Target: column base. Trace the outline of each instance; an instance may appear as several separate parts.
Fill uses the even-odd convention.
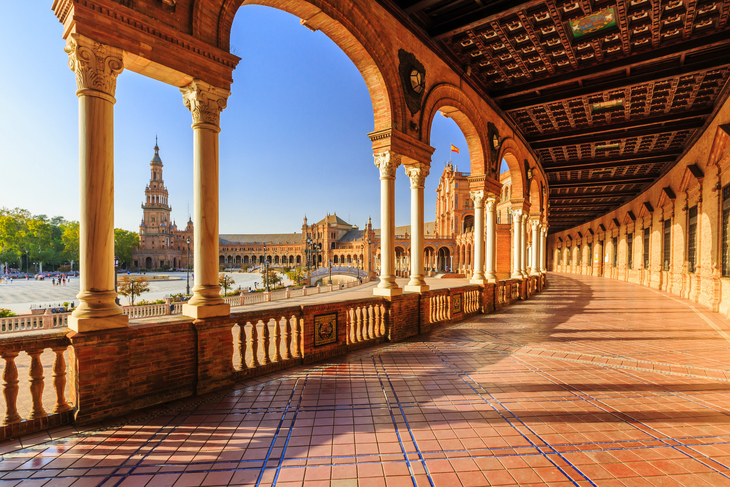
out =
[[[483,285],[487,283],[487,280],[484,278],[471,278],[469,281],[470,285],[471,284]]]
[[[425,284],[421,285],[409,285],[411,284],[407,285],[402,289],[406,292],[415,292],[420,293],[428,291],[430,288],[430,286]]]
[[[521,273],[517,272],[512,274],[511,273],[510,279],[522,279],[523,277]]]
[[[115,316],[95,318],[80,318],[72,316],[69,316],[68,321],[68,326],[70,329],[79,333],[89,332],[112,329],[129,327],[129,316],[121,314]]]
[[[193,305],[185,303],[182,308],[182,314],[185,316],[191,317],[195,319],[200,319],[230,316],[230,305],[226,303],[213,305]]]
[[[534,271],[529,274],[531,276],[539,276],[541,275],[540,272],[536,271]]]
[[[387,297],[398,296],[403,294],[403,289],[398,287],[392,288],[382,288],[375,287],[373,290],[373,296],[383,296]]]

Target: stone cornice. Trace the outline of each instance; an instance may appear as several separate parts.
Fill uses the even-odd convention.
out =
[[[232,82],[232,73],[241,58],[204,42],[173,27],[110,0],[55,0],[52,7],[57,17],[64,25],[64,38],[73,32],[79,33],[101,43],[120,48],[129,53],[158,64],[160,68],[169,68],[206,81],[216,86],[228,89]],[[98,27],[110,24],[116,25],[114,29],[102,29]],[[140,73],[164,81],[168,80],[142,72]],[[124,66],[131,70],[136,71],[134,66]]]
[[[370,133],[369,132],[368,136],[373,144],[373,151],[376,152],[392,151],[404,157],[403,164],[421,163],[430,166],[431,160],[431,156],[435,149],[429,145],[405,133],[391,128]]]

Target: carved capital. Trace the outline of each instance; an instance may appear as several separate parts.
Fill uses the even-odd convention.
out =
[[[522,218],[522,210],[516,209],[518,210],[513,210],[512,213],[513,222],[516,223],[520,223]]]
[[[380,171],[380,179],[394,179],[396,176],[396,170],[401,164],[401,156],[390,151],[374,154],[374,162]]]
[[[76,75],[78,95],[94,95],[94,91],[103,98],[109,97],[109,101],[114,102],[114,96],[116,88],[116,78],[124,69],[121,49],[99,43],[78,34],[71,34],[67,39],[67,43],[64,51],[69,55],[68,66]]]
[[[491,212],[495,210],[496,209],[497,201],[497,197],[494,195],[489,195],[486,200],[485,203],[485,209],[487,212]]]
[[[180,88],[183,98],[183,103],[191,112],[193,121],[193,125],[200,124],[212,124],[219,128],[220,117],[220,113],[227,105],[227,98],[231,95],[228,90],[215,87],[199,79],[195,79],[187,86]]]
[[[530,223],[532,227],[533,231],[537,231],[540,225],[540,221],[538,220],[530,220]]]
[[[484,191],[482,190],[478,190],[476,191],[470,191],[470,196],[475,208],[481,208],[483,207],[484,199]]]
[[[414,189],[419,188],[423,188],[425,184],[425,178],[429,175],[430,171],[430,167],[424,164],[419,163],[417,164],[405,165],[404,167],[406,174],[411,180],[411,188]]]

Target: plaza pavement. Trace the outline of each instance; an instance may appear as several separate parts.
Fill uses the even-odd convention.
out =
[[[601,486],[730,485],[730,321],[682,299],[639,286],[596,277],[549,274],[550,285],[543,293],[493,314],[477,316],[401,343],[385,344],[325,362],[286,370],[239,383],[228,390],[170,403],[76,432],[72,427],[0,443],[0,485],[51,485],[188,486],[192,485],[377,486],[597,485]]]

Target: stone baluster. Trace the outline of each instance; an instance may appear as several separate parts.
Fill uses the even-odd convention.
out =
[[[350,308],[347,312],[347,321],[346,338],[346,342],[348,345],[354,343],[354,310]]]
[[[292,352],[293,358],[301,358],[300,345],[300,336],[301,338],[300,329],[300,321],[303,327],[303,321],[294,316],[295,322],[293,329],[292,344]]]
[[[291,321],[291,317],[286,319],[284,327],[284,345],[285,343],[284,353],[282,357],[284,360],[288,360],[292,358],[291,349],[291,345],[292,339],[291,334],[292,330]]]
[[[263,325],[262,330],[262,337],[263,351],[264,355],[260,365],[267,365],[271,363],[270,354],[270,335],[269,324],[268,320],[264,321],[262,320]]]
[[[275,362],[279,362],[282,360],[281,349],[281,324],[279,320],[275,320],[273,330],[273,338],[275,349],[273,361]]]
[[[386,315],[386,310],[384,305],[380,305],[380,318],[381,316],[380,323],[381,335],[386,336],[389,341],[391,340],[390,331],[391,331],[390,322],[386,323],[387,320]]]
[[[18,352],[12,351],[1,351],[0,355],[4,360],[2,391],[5,403],[5,415],[0,423],[0,427],[18,422],[22,419],[18,413],[17,408],[17,399],[19,387],[18,373],[14,358],[18,357]]]
[[[239,332],[238,341],[236,342],[236,346],[238,350],[239,356],[238,369],[243,370],[248,368],[245,358],[246,352],[246,334],[245,329],[246,323],[244,322],[243,324],[239,324]]]
[[[368,306],[370,307],[365,308],[367,315],[367,319],[368,335],[370,339],[372,339],[376,338],[376,334],[374,329],[374,325],[373,312],[372,306]]]
[[[382,336],[384,335],[384,331],[381,327],[381,323],[380,306],[376,305],[373,310],[375,323],[375,327],[379,330],[380,335],[378,336]]]
[[[356,340],[358,343],[362,341],[363,341],[361,311],[359,307],[355,310],[356,320]]]
[[[44,383],[43,366],[40,357],[44,349],[27,350],[27,352],[31,359],[29,370],[29,388],[31,396],[32,407],[28,419],[32,420],[48,416],[43,406],[43,397]]]
[[[250,333],[248,337],[248,349],[251,350],[252,358],[249,364],[249,368],[255,368],[259,366],[258,353],[259,349],[258,334],[258,321],[251,323]]]
[[[72,408],[67,402],[65,396],[65,388],[67,380],[66,375],[66,365],[64,355],[63,355],[67,348],[66,346],[54,347],[52,349],[55,355],[53,366],[53,373],[54,387],[56,395],[56,403],[51,413],[56,414],[71,410]]]

